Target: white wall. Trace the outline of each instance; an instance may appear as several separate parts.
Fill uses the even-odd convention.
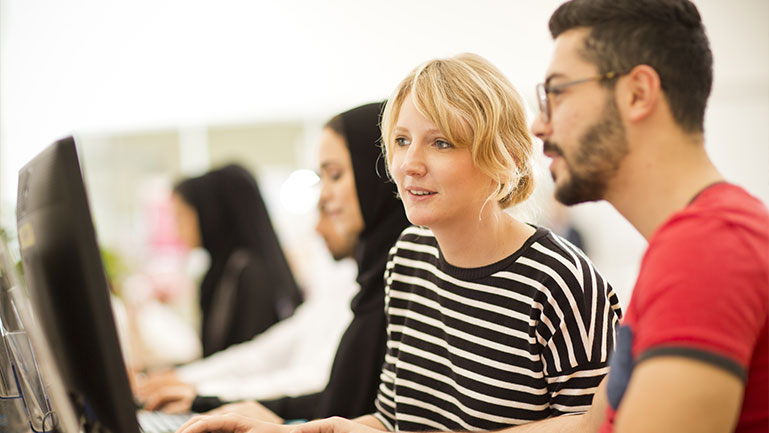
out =
[[[0,0],[0,199],[3,221],[11,221],[17,170],[38,151],[56,138],[72,132],[126,131],[159,128],[191,128],[212,123],[280,119],[309,119],[316,122],[352,105],[386,97],[401,77],[417,64],[429,58],[471,50],[487,57],[505,72],[529,101],[534,102],[534,86],[542,77],[552,47],[545,23],[560,0],[479,0],[472,2],[445,0],[326,0],[209,1],[155,0],[110,1],[96,0]],[[765,0],[696,0],[706,24],[715,54],[715,82],[706,124],[709,149],[723,172],[769,203],[769,31],[769,3]],[[595,260],[627,300],[644,242],[610,207],[599,204],[577,207],[574,215],[588,233]]]
[[[386,97],[401,77],[424,59],[472,50],[491,58],[533,97],[533,88],[548,57],[549,39],[544,23],[557,1],[521,2],[521,10],[509,1],[483,1],[446,7],[446,1],[258,1],[163,1],[141,0],[126,2],[90,0],[2,0],[2,51],[0,77],[3,131],[0,137],[6,149],[2,170],[13,172],[48,142],[70,131],[161,127],[246,119],[327,116],[352,105]]]

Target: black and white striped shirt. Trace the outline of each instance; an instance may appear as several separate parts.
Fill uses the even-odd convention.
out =
[[[443,259],[435,237],[428,228],[408,227],[391,250],[385,274],[388,346],[376,403],[376,417],[390,430],[412,431],[431,430],[492,430],[542,419],[559,414],[585,411],[591,403],[593,393],[608,369],[607,362],[614,345],[615,329],[621,314],[618,300],[611,287],[597,272],[583,252],[542,227],[514,254],[494,264],[470,269],[452,266]]]

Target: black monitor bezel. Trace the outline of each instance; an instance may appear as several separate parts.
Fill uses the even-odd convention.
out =
[[[71,399],[82,427],[87,431],[102,429],[115,433],[139,433],[136,412],[111,307],[110,292],[99,250],[74,138],[68,137],[54,143],[45,149],[20,170],[17,206],[17,221],[21,256],[31,301],[39,323],[49,343],[65,388]]]

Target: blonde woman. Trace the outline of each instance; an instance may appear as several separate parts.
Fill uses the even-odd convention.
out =
[[[580,250],[546,229],[517,220],[505,210],[527,199],[534,189],[530,159],[533,149],[521,99],[507,79],[485,59],[471,53],[431,61],[419,66],[400,83],[385,107],[382,122],[384,156],[412,227],[406,229],[391,250],[385,274],[385,309],[387,317],[387,351],[374,413],[351,421],[338,418],[301,427],[299,431],[336,433],[349,430],[446,431],[495,430],[563,414],[581,412],[589,406],[596,388],[606,373],[620,311],[612,289]],[[232,431],[269,431],[278,427],[234,417],[191,421],[184,433],[219,430]]]

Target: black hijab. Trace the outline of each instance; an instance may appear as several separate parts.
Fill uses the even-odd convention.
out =
[[[359,270],[357,281],[360,286],[360,291],[351,304],[353,312],[364,311],[374,308],[384,311],[384,285],[383,276],[389,250],[393,246],[401,231],[409,225],[402,203],[397,197],[397,187],[387,176],[387,170],[381,150],[381,132],[379,128],[384,102],[364,105],[341,114],[345,137],[351,156],[354,176],[358,198],[364,222],[364,228],[360,235],[355,257]],[[371,125],[372,119],[376,119],[375,128]]]
[[[279,319],[264,319],[277,316],[272,313],[278,307],[271,302],[260,302],[269,299],[284,306],[287,301],[293,306],[300,302],[301,294],[281,248],[256,182],[252,175],[245,168],[232,164],[209,172],[201,176],[185,180],[175,187],[175,192],[197,211],[203,247],[211,256],[210,267],[203,279],[200,289],[200,299],[204,336],[212,318],[210,312],[215,293],[221,284],[231,257],[237,251],[246,251],[248,258],[247,272],[240,277],[238,291],[236,298],[242,308],[233,310],[229,326],[231,335],[225,338],[226,344],[218,342],[217,346],[233,344],[248,340]],[[214,345],[204,339],[204,356],[226,347],[205,347]],[[258,302],[272,305],[249,305]]]
[[[396,197],[396,185],[388,179],[380,147],[380,116],[384,106],[384,102],[364,105],[343,113],[327,125],[344,137],[350,152],[358,198],[363,216],[364,224],[355,253],[358,270],[359,293],[353,298],[351,305],[354,316],[339,344],[328,383],[324,391],[311,395],[261,402],[267,407],[285,419],[308,419],[341,416],[350,418],[372,413],[386,348],[386,321],[384,311],[384,273],[389,251],[403,229],[409,225],[402,204]]]

